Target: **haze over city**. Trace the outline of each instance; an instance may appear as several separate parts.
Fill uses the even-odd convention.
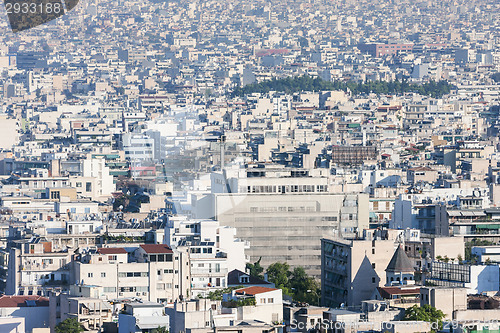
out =
[[[473,333],[500,332],[500,1],[456,1],[199,1],[125,0],[113,1],[5,0],[0,31],[0,332],[35,333],[112,332],[193,333],[226,332],[256,333],[313,332],[459,332]]]

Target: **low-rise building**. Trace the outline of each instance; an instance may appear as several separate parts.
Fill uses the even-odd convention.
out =
[[[123,309],[119,315],[118,320],[118,333],[127,333],[148,332],[159,327],[163,327],[169,330],[169,316],[165,315],[164,305],[153,302],[131,302],[129,303],[125,303]]]

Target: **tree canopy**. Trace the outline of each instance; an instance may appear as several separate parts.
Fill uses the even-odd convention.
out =
[[[275,284],[276,288],[282,289],[284,294],[291,296],[295,301],[318,305],[320,301],[320,288],[318,283],[314,278],[307,275],[303,267],[295,267],[291,272],[289,264],[285,262],[284,263],[276,262],[278,263],[271,264],[266,271],[269,281]]]
[[[263,274],[264,269],[260,264],[260,262],[262,258],[258,258],[260,259],[253,264],[249,263],[246,264],[246,270],[248,271],[250,276],[255,277],[262,279],[264,278]]]
[[[55,332],[58,333],[79,333],[84,331],[84,327],[80,324],[76,318],[68,318],[66,319],[55,326]]]
[[[432,324],[437,323],[440,330],[443,326],[442,321],[445,316],[443,312],[430,305],[426,305],[422,306],[415,305],[405,310],[405,314],[403,320],[408,321],[424,321],[428,322]]]
[[[418,84],[410,83],[406,80],[384,81],[379,80],[362,82],[346,81],[337,80],[332,82],[324,80],[318,77],[313,77],[306,75],[301,76],[289,77],[279,79],[273,79],[247,85],[243,87],[236,87],[233,91],[233,96],[243,96],[254,93],[267,93],[271,91],[283,92],[289,94],[296,92],[307,91],[326,91],[337,90],[350,91],[355,95],[372,93],[379,94],[394,94],[399,95],[405,93],[412,92],[417,93],[435,98],[440,98],[451,91],[452,87],[447,81],[443,80],[437,82],[432,80],[422,84]]]

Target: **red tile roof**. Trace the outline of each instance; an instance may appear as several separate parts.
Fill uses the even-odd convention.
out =
[[[394,295],[415,295],[420,294],[420,287],[418,286],[412,288],[408,287],[404,287],[402,288],[395,286],[391,286],[393,287],[377,287],[378,290],[381,296],[386,299],[390,298]]]
[[[253,287],[249,287],[235,290],[235,293],[238,294],[244,294],[252,296],[259,294],[268,292],[276,290],[279,290],[275,288],[271,288],[256,286],[251,286]]]
[[[98,251],[101,254],[107,255],[108,254],[125,254],[128,252],[123,248],[99,248]]]
[[[150,254],[161,253],[173,253],[172,249],[167,245],[165,244],[147,244],[143,245],[140,245],[140,246],[145,252]]]
[[[26,301],[35,301],[36,306],[49,306],[49,298],[44,297],[35,295],[17,296],[10,296],[4,295],[0,297],[0,308],[7,308],[24,307],[28,307]]]

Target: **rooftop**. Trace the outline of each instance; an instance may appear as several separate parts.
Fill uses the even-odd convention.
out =
[[[108,254],[125,254],[128,252],[123,248],[99,248],[98,251],[101,254],[107,255]]]
[[[17,296],[12,296],[4,295],[0,297],[0,308],[28,307],[44,306],[49,307],[49,299],[45,297],[35,295]]]
[[[279,290],[275,288],[271,288],[256,286],[250,286],[252,287],[248,287],[235,290],[235,293],[240,295],[244,294],[246,295],[253,296],[259,294],[277,290]]]
[[[395,272],[414,272],[414,268],[408,257],[405,252],[401,245],[399,245],[389,263],[386,269],[386,271]]]
[[[145,252],[149,254],[162,253],[173,253],[172,249],[167,245],[163,244],[143,244],[145,245],[140,245],[140,246]]]

